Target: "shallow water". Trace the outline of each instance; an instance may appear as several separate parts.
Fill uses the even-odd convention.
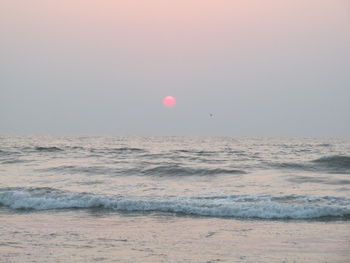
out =
[[[0,138],[0,200],[1,236],[0,253],[7,262],[86,262],[90,261],[145,262],[241,262],[348,262],[350,258],[350,199],[350,138],[263,138],[195,137],[125,137],[103,136],[4,136]]]

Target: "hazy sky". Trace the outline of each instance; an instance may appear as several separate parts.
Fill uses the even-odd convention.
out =
[[[249,136],[253,135],[350,136],[350,0],[135,0],[115,1],[97,0],[0,0],[0,133],[84,133],[156,135],[208,135]],[[176,96],[178,104],[175,108],[165,108],[162,104],[162,98],[168,95]]]

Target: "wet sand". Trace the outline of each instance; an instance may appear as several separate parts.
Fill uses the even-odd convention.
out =
[[[316,262],[350,262],[350,221],[345,221],[278,221],[244,220],[183,216],[164,214],[137,214],[79,210],[73,211],[62,211],[53,211],[0,213],[0,225],[1,239],[0,246],[1,262],[181,262]]]

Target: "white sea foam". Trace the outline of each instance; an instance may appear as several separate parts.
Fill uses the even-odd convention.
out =
[[[143,212],[150,211],[167,212],[206,216],[219,217],[255,218],[266,219],[314,219],[322,217],[348,217],[350,214],[350,199],[345,198],[333,197],[285,196],[274,197],[267,195],[241,195],[206,198],[197,197],[189,198],[167,198],[163,197],[150,200],[144,200],[140,199],[82,193],[74,193],[48,188],[6,188],[0,190],[0,204],[13,209],[28,209],[39,210],[62,209],[87,208],[103,208],[118,211],[136,211]]]

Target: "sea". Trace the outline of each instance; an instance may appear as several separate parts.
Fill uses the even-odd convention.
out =
[[[343,262],[350,263],[350,138],[256,137],[123,136],[58,135],[0,135],[0,262],[220,262]]]

